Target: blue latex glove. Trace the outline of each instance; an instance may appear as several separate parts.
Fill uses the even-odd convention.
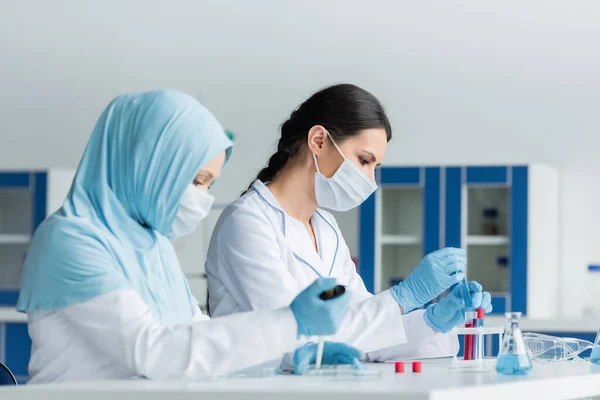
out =
[[[347,292],[336,298],[327,300],[320,299],[319,295],[324,291],[332,289],[336,286],[336,278],[319,278],[297,296],[292,302],[290,306],[296,319],[298,327],[298,335],[304,335],[308,336],[317,335],[331,335],[336,333],[348,308],[349,297]]]
[[[364,358],[364,354],[359,350],[353,347],[343,343],[332,342],[324,341],[322,364],[336,365],[337,364],[349,364],[358,369],[362,368],[360,360]],[[296,349],[293,356],[294,368],[294,373],[300,375],[304,373],[311,364],[315,364],[316,360],[317,347],[317,343],[308,343]]]
[[[474,281],[468,282],[468,288],[473,305],[473,309],[467,309],[465,302],[462,296],[462,291],[459,284],[453,288],[447,296],[441,299],[438,303],[430,305],[427,309],[424,315],[424,319],[428,326],[434,330],[441,333],[446,333],[456,326],[463,324],[465,319],[465,312],[472,311],[476,308],[484,308],[486,315],[492,311],[491,296],[488,292],[482,292],[482,286]]]
[[[466,262],[465,251],[462,249],[450,248],[446,248],[434,252],[427,255],[410,275],[402,282],[391,288],[391,293],[403,310],[403,313],[407,313],[427,303],[464,278],[464,274]]]

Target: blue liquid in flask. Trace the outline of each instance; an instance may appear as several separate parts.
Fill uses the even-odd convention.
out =
[[[590,358],[591,363],[598,365],[600,365],[600,345],[595,345],[592,350],[592,352]]]
[[[516,312],[515,313],[505,313],[507,323],[505,328],[503,340],[497,360],[496,371],[501,374],[508,375],[526,375],[532,370],[532,361],[527,353],[522,333],[519,326],[519,321],[522,313]]]
[[[502,354],[498,357],[496,370],[500,373],[506,375],[525,375],[531,371],[531,362],[528,356],[523,354]]]

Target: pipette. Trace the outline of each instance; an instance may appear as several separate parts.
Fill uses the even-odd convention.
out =
[[[337,285],[337,286],[329,290],[322,292],[319,297],[323,300],[330,300],[338,297],[345,293],[345,287],[341,285]],[[317,351],[315,365],[316,369],[320,369],[321,367],[324,345],[324,339],[322,336],[318,338]]]
[[[471,311],[473,311],[473,305],[470,293],[469,292],[468,283],[465,276],[460,284],[463,299],[465,303],[465,307]]]

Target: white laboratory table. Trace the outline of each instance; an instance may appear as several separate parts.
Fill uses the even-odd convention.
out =
[[[525,317],[522,318],[520,326],[523,331],[552,332],[597,332],[600,327],[600,319],[588,319],[590,318],[570,319],[559,318],[551,319],[532,319]],[[26,314],[17,312],[14,307],[0,307],[0,323],[27,322]],[[501,316],[488,316],[486,319],[486,326],[504,326],[505,318]]]
[[[0,307],[0,323],[8,323],[23,322],[27,322],[26,314],[17,312],[15,307]]]
[[[380,377],[347,380],[302,376],[280,375],[257,378],[232,378],[198,382],[156,381],[141,380],[69,383],[0,388],[0,400],[31,400],[35,399],[58,400],[153,400],[157,399],[186,400],[280,399],[293,400],[376,399],[431,400],[500,399],[504,400],[535,399],[577,399],[600,395],[600,367],[588,363],[566,362],[542,365],[535,365],[529,376],[519,377],[498,375],[494,372],[476,373],[461,372],[450,369],[450,360],[424,360],[422,374],[409,373],[395,374],[393,364],[370,364],[368,368],[375,368],[383,372]]]

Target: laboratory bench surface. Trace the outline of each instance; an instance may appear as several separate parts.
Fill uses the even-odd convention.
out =
[[[6,322],[10,323],[19,322],[27,322],[27,318],[25,313],[16,312],[16,308],[12,307],[0,307],[0,323],[6,323]]]
[[[522,331],[552,332],[597,332],[600,327],[600,319],[566,319],[562,318],[546,319],[531,319],[523,316],[520,324]],[[0,323],[27,322],[26,314],[17,312],[14,307],[0,307]],[[505,320],[504,316],[486,316],[486,326],[504,326]]]
[[[50,385],[36,385],[0,388],[0,399],[5,400],[30,400],[43,398],[49,400],[112,400],[139,399],[150,400],[159,399],[180,400],[217,399],[221,400],[238,399],[269,399],[284,398],[288,400],[300,399],[304,400],[361,399],[365,398],[419,400],[461,400],[477,398],[510,400],[527,399],[575,399],[600,395],[600,367],[586,362],[564,362],[544,365],[536,364],[528,376],[502,376],[493,371],[484,373],[462,372],[450,369],[450,359],[423,361],[423,372],[418,374],[410,372],[410,364],[404,374],[395,374],[393,363],[369,364],[368,367],[381,371],[381,376],[348,380],[329,378],[286,375],[275,375],[263,377],[228,378],[196,382],[160,381],[143,380],[65,383]]]

